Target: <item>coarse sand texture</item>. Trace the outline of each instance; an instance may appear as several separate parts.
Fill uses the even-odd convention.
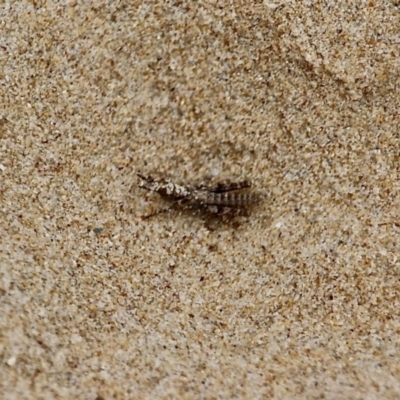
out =
[[[105,400],[112,399],[287,399],[370,400],[400,399],[400,3],[396,1],[249,1],[21,0],[1,2],[0,16],[0,400],[49,399]],[[181,206],[185,201],[142,188],[138,175],[173,184],[185,193],[187,207],[169,207],[172,200]],[[202,207],[240,206],[253,197],[246,190],[263,197],[250,212],[236,215],[205,215]]]

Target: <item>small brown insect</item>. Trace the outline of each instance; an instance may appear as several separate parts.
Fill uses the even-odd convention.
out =
[[[246,210],[251,206],[257,204],[260,198],[259,195],[245,190],[251,188],[251,182],[247,180],[245,181],[221,183],[211,186],[202,185],[198,186],[186,186],[178,185],[168,180],[163,179],[157,180],[149,176],[147,177],[137,173],[141,181],[138,187],[157,193],[162,197],[175,203],[169,208],[144,217],[145,218],[167,211],[176,205],[188,208],[201,210],[209,213],[223,215],[233,212],[242,212]]]

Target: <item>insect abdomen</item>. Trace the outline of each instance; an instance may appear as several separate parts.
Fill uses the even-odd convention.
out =
[[[241,207],[249,205],[254,203],[257,201],[257,197],[251,193],[208,193],[204,195],[204,198],[200,198],[200,201],[205,204],[212,206],[212,205],[216,206],[233,207]]]

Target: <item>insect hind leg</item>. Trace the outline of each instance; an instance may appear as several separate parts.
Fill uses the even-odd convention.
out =
[[[251,187],[251,182],[247,180],[243,181],[235,182],[221,182],[216,184],[216,185],[209,187],[203,187],[206,188],[209,192],[218,193],[223,193],[238,190],[246,189]]]

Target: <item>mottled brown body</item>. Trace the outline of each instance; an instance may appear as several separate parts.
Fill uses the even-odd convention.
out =
[[[229,209],[234,210],[243,210],[259,201],[259,196],[254,193],[241,191],[251,188],[251,182],[246,180],[238,182],[219,183],[214,186],[184,186],[175,184],[168,180],[158,180],[138,174],[142,181],[139,185],[140,188],[155,192],[167,199],[171,200],[180,205],[192,208],[202,209],[209,212],[221,214],[225,214]]]

